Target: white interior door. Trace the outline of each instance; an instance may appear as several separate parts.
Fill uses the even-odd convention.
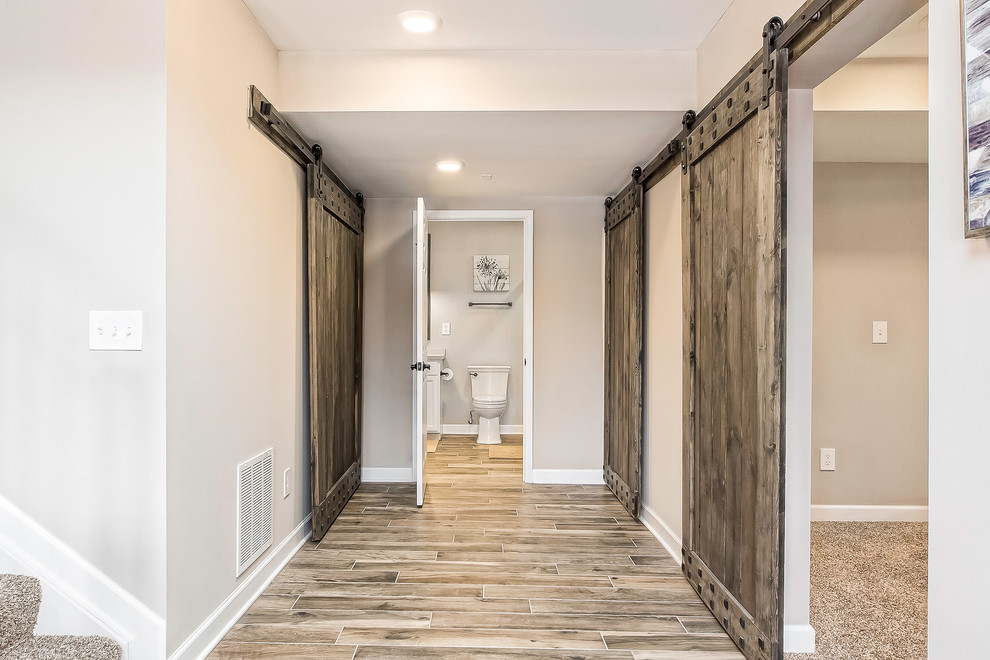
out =
[[[426,412],[425,377],[426,370],[430,368],[427,359],[427,322],[428,318],[427,273],[428,263],[427,256],[427,238],[428,234],[425,207],[423,198],[418,198],[416,211],[414,215],[414,290],[414,339],[412,368],[414,385],[413,433],[414,460],[417,488],[417,506],[423,506],[426,484],[424,472],[427,448],[427,421]]]

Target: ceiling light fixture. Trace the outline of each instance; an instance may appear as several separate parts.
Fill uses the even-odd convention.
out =
[[[433,12],[422,10],[411,10],[398,13],[398,19],[403,28],[410,32],[417,33],[427,33],[432,32],[438,28],[442,22],[440,16]]]
[[[435,163],[436,168],[442,172],[455,172],[459,171],[463,168],[464,164],[463,162],[451,160],[442,160]]]

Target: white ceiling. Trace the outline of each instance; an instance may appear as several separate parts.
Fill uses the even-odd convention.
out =
[[[243,0],[280,50],[695,50],[730,4],[730,0],[313,0]],[[442,17],[442,25],[435,33],[422,35],[408,33],[398,23],[397,14],[410,9],[434,11]]]
[[[814,158],[819,162],[927,163],[928,159],[928,111],[815,111],[814,116]]]
[[[347,184],[369,197],[582,196],[615,194],[628,180],[632,167],[649,161],[679,130],[681,114],[672,112],[339,112],[335,113],[285,113],[305,137],[324,146],[324,157]],[[439,173],[434,166],[435,160],[452,159],[466,163],[463,171],[452,174]],[[489,182],[480,178],[483,172],[494,175]]]

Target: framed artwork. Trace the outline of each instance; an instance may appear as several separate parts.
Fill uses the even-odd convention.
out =
[[[964,120],[966,136],[965,181],[966,197],[965,238],[990,237],[990,3],[985,0],[961,0],[963,61],[964,73]]]
[[[474,255],[473,260],[473,280],[475,292],[507,292],[509,288],[509,255]]]

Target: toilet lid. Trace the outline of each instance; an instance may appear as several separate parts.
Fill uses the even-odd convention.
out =
[[[505,403],[506,399],[497,396],[491,395],[484,395],[480,396],[473,397],[474,403],[481,405],[500,405]]]

